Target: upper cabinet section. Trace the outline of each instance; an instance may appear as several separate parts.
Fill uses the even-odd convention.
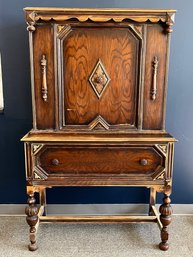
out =
[[[165,112],[170,34],[174,20],[174,10],[139,10],[117,9],[73,9],[51,8],[25,8],[27,24],[30,35],[31,72],[32,82],[33,113],[34,129],[53,129],[73,132],[90,132],[94,131],[108,133],[117,131],[121,132],[144,131],[165,131]]]

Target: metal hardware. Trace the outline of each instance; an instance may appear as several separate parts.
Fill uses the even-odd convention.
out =
[[[51,161],[53,165],[58,166],[59,164],[59,160],[58,159],[54,159]]]
[[[158,58],[157,56],[154,56],[153,63],[153,81],[152,86],[151,99],[154,101],[156,99],[157,91],[157,79],[158,63],[159,63]]]
[[[42,73],[42,90],[41,88],[42,95],[42,99],[46,102],[48,98],[48,94],[47,83],[46,73],[47,67],[47,63],[46,56],[44,55],[42,55],[41,63]]]
[[[141,165],[146,166],[148,163],[149,162],[145,159],[141,159],[140,162]]]

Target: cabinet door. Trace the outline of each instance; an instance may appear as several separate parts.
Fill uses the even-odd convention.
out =
[[[59,100],[60,106],[60,127],[63,129],[107,130],[120,129],[136,129],[138,125],[138,107],[139,91],[140,63],[142,44],[142,38],[134,27],[127,24],[123,25],[86,23],[82,24],[73,23],[68,25],[58,26],[57,42],[58,54],[59,80],[61,91],[61,95]]]
[[[38,129],[50,129],[55,128],[55,88],[54,65],[54,46],[53,27],[50,25],[38,25],[32,35],[30,49],[31,53],[31,67],[32,85],[33,113],[34,127]]]
[[[167,79],[168,53],[167,49],[168,43],[168,35],[165,31],[162,25],[156,24],[149,24],[147,27],[147,33],[146,54],[145,65],[144,88],[143,123],[143,129],[150,130],[160,130],[164,129],[165,125],[165,109],[166,93],[167,87],[166,89]]]

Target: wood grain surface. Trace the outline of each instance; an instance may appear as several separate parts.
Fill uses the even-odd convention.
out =
[[[97,115],[101,115],[110,125],[126,124],[135,125],[136,121],[136,104],[137,90],[136,77],[138,70],[139,40],[135,38],[128,28],[98,28],[87,27],[83,28],[75,28],[64,41],[63,47],[64,63],[63,67],[64,75],[64,93],[65,121],[67,125],[88,125]],[[101,60],[111,80],[110,81],[101,98],[99,100],[88,80],[95,66],[99,59]]]
[[[163,160],[159,153],[155,151],[153,147],[106,147],[68,147],[60,146],[60,148],[56,147],[46,146],[45,147],[44,151],[37,156],[38,166],[42,168],[49,174],[53,173],[62,174],[67,174],[71,173],[75,175],[82,174],[92,174],[99,175],[108,173],[109,174],[121,174],[134,173],[138,174],[151,173],[157,169],[158,165],[163,165]],[[147,164],[145,166],[141,160],[146,160]]]
[[[164,101],[165,83],[166,64],[167,42],[167,36],[164,32],[163,26],[155,24],[157,25],[148,25],[147,34],[147,47],[146,54],[145,69],[144,92],[144,99],[143,122],[143,129],[162,130],[163,118]],[[159,64],[157,72],[157,91],[156,100],[152,101],[151,97],[153,78],[153,60],[155,56],[158,58]]]
[[[43,26],[38,26],[36,30],[33,33],[33,41],[34,69],[35,93],[36,117],[37,129],[44,129],[55,128],[55,86],[54,63],[54,53],[52,27],[49,25],[45,25]],[[42,98],[42,76],[41,63],[42,55],[45,55],[47,62],[47,81],[48,99],[46,103]]]

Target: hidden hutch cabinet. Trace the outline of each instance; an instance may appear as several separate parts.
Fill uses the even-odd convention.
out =
[[[170,39],[175,12],[174,10],[95,9],[32,8],[24,8],[29,34],[31,69],[32,103],[33,111],[33,128],[22,140],[25,146],[26,175],[28,202],[26,209],[27,221],[30,227],[30,241],[29,250],[37,250],[36,237],[39,222],[157,222],[161,232],[161,242],[159,246],[161,250],[168,250],[168,226],[171,221],[171,215],[170,196],[172,188],[172,172],[174,145],[175,139],[165,131],[166,100]],[[143,216],[51,216],[46,214],[46,188],[60,186],[129,186],[146,187],[150,189],[149,213]],[[162,192],[164,196],[159,215],[155,207],[156,192]],[[39,193],[40,199],[40,208],[35,205],[34,193]]]

